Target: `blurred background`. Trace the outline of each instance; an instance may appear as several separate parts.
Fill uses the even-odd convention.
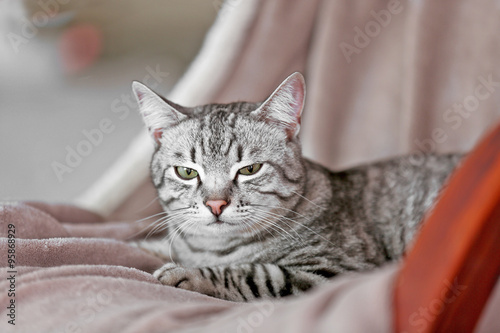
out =
[[[401,154],[469,151],[481,136],[500,120],[500,2],[496,0],[415,0],[411,1],[383,0],[363,1],[333,0],[0,0],[0,196],[0,200],[78,201],[93,209],[101,203],[100,211],[143,204],[131,194],[151,201],[155,194],[147,176],[146,163],[148,137],[144,136],[144,144],[130,144],[144,128],[129,86],[137,79],[165,96],[176,86],[170,98],[184,105],[243,100],[262,101],[292,72],[299,71],[306,75],[307,96],[301,131],[304,155],[334,170]],[[178,80],[201,48],[205,35],[217,17],[217,21],[201,54],[182,81]],[[119,160],[128,147],[135,147],[129,159]],[[84,192],[101,177],[107,181],[98,181],[97,189]],[[134,188],[142,185],[151,198]]]
[[[102,174],[123,152],[143,126],[129,86],[133,80],[144,81],[161,93],[167,93],[182,74],[201,46],[204,36],[216,17],[221,2],[210,0],[106,0],[52,0],[40,1],[0,0],[0,119],[0,200],[40,200],[69,202],[80,194]],[[85,140],[92,145],[81,144]]]

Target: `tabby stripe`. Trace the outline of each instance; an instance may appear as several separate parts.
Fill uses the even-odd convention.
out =
[[[189,280],[188,278],[183,278],[185,279],[182,279],[176,283],[177,284],[173,287],[178,288],[181,283],[186,281],[190,281]]]
[[[243,155],[243,149],[241,145],[238,145],[237,152],[237,163],[241,162]]]
[[[257,286],[255,283],[254,279],[255,271],[255,265],[253,264],[251,264],[251,269],[246,278],[246,282],[253,294],[255,298],[260,298],[260,294]]]
[[[262,151],[258,148],[252,148],[250,151],[250,155],[255,155],[261,152]]]
[[[262,264],[261,266],[264,272],[266,281],[266,286],[270,294],[274,297],[276,297],[276,294],[274,288],[272,284],[272,280],[271,279],[270,274],[265,264]]]
[[[219,281],[215,273],[210,267],[206,267],[206,270],[209,272],[210,278],[211,281],[215,288],[217,286],[217,282]]]
[[[169,198],[168,200],[164,201],[162,200],[164,205],[168,205],[175,200],[177,199],[173,197]]]
[[[200,274],[203,278],[206,278],[205,274],[202,268],[197,269],[199,270]]]
[[[313,286],[310,281],[298,278],[295,278],[293,282],[296,287],[301,291],[306,291],[310,289]]]
[[[242,297],[245,302],[247,301],[247,299],[240,289],[238,283],[237,285],[232,274],[229,276],[231,277],[231,281],[233,286]]]
[[[200,142],[201,149],[202,151],[202,155],[206,155],[205,147],[204,145],[204,141],[203,137],[201,137]]]
[[[302,177],[300,177],[296,179],[290,178],[285,172],[283,168],[279,165],[273,162],[267,161],[266,161],[262,163],[266,163],[272,166],[282,177],[283,178],[287,181],[294,184],[300,183],[302,179]]]
[[[389,261],[393,259],[391,255],[389,253],[388,248],[384,245],[382,243],[381,247],[382,245],[382,250],[385,257],[386,261]]]
[[[322,276],[328,279],[337,275],[337,274],[331,271],[324,269],[318,269],[310,271],[311,273]]]
[[[175,190],[176,192],[183,191],[181,190],[187,191],[191,189],[191,186],[180,183],[176,183],[178,184],[172,184],[175,186]]]
[[[234,136],[230,138],[229,144],[227,149],[225,153],[224,152],[224,156],[228,156],[229,153],[231,149],[232,145],[234,141]]]
[[[400,240],[401,244],[405,244],[406,243],[404,239],[405,238],[405,234],[406,228],[404,224],[401,225]]]
[[[196,163],[195,159],[196,153],[196,152],[194,145],[191,149],[190,153],[191,161],[194,163]]]
[[[283,275],[284,281],[284,286],[280,289],[279,293],[281,297],[284,297],[292,294],[293,293],[291,279],[292,277],[289,271],[285,268],[281,266],[277,266],[281,271]]]
[[[223,272],[224,279],[224,283],[225,289],[229,289],[229,282],[228,275],[229,271],[228,267],[224,267]]]
[[[258,192],[265,195],[272,195],[276,196],[282,200],[285,201],[289,200],[292,196],[293,198],[293,194],[286,196],[277,192],[278,191],[265,191],[255,190]]]

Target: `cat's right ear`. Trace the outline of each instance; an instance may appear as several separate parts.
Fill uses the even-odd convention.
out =
[[[160,145],[160,140],[165,129],[188,117],[176,109],[178,106],[171,103],[161,97],[146,86],[138,81],[134,81],[132,84],[132,89],[139,106],[140,112],[146,125],[156,144]]]

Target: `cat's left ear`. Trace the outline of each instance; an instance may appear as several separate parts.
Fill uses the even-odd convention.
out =
[[[160,139],[165,129],[188,117],[181,112],[182,107],[164,99],[140,82],[134,81],[132,84],[132,89],[138,103],[141,114],[148,129],[157,144],[160,145]]]
[[[301,116],[305,101],[305,81],[303,76],[299,72],[295,72],[285,79],[266,101],[261,104],[252,114],[268,122],[275,124],[286,131],[287,136],[290,140],[296,136],[300,129]]]

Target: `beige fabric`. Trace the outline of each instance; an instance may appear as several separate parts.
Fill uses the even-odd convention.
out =
[[[215,83],[208,77],[199,75],[205,86],[196,84],[198,92],[191,95],[196,103],[227,102],[238,100],[258,101],[265,99],[284,78],[294,71],[301,71],[306,75],[307,95],[301,135],[304,143],[304,154],[326,166],[336,170],[364,162],[405,153],[463,151],[469,150],[489,126],[500,120],[500,37],[500,6],[498,1],[488,0],[469,1],[463,0],[434,1],[430,0],[400,1],[383,1],[273,0],[269,1],[254,1],[256,8],[248,9],[250,18],[245,17],[245,30],[239,32],[243,40],[218,49],[220,53],[230,52],[229,61],[216,62],[219,74]],[[224,13],[226,17],[243,14],[231,0]],[[144,204],[153,199],[136,192],[133,201],[144,198]],[[181,94],[184,104],[190,97]],[[224,28],[215,32],[221,34],[228,29]],[[196,75],[191,71],[188,76],[192,78]],[[213,50],[205,54],[213,57]]]
[[[470,149],[487,127],[500,119],[500,38],[500,4],[496,1],[378,1],[262,1],[253,28],[249,30],[245,45],[230,77],[213,100],[227,102],[240,99],[263,100],[281,80],[294,71],[305,71],[308,92],[302,130],[305,154],[331,168],[338,168],[393,155],[423,150],[450,151]],[[462,115],[451,110],[455,103],[465,104]],[[490,76],[496,85],[479,88]]]
[[[32,202],[0,205],[0,267],[5,274],[0,282],[0,304],[5,304],[0,310],[0,332],[168,332],[274,332],[390,332],[392,320],[391,301],[395,275],[400,265],[392,264],[368,273],[342,275],[300,297],[290,297],[280,300],[238,304],[209,297],[201,294],[161,285],[150,273],[162,264],[159,259],[121,241],[144,235],[148,230],[139,224],[107,221],[90,212],[71,206]],[[476,332],[499,332],[500,284],[494,290],[479,322]],[[12,249],[12,238],[8,239],[8,230],[15,227],[15,267],[8,267],[8,249]],[[423,317],[416,317],[415,324],[421,326]],[[7,293],[13,287],[15,295]],[[15,326],[7,322],[14,319]]]

